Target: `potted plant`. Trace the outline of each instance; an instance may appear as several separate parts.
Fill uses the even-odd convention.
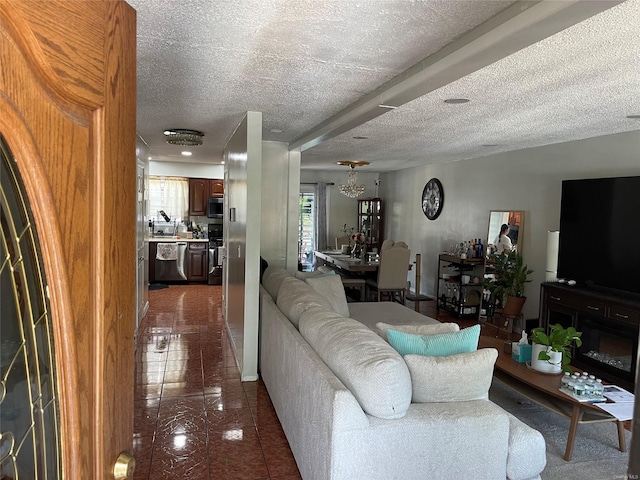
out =
[[[550,327],[550,332],[547,336],[545,329],[541,327],[537,327],[531,330],[532,354],[531,367],[536,370],[547,373],[559,373],[563,371],[573,372],[569,365],[571,358],[571,347],[574,345],[579,347],[583,344],[581,338],[582,332],[579,332],[573,327],[564,328],[561,324],[555,324]]]
[[[494,279],[488,279],[484,283],[484,288],[491,292],[492,301],[501,308],[504,315],[519,316],[526,299],[524,295],[525,284],[531,281],[528,277],[533,271],[524,263],[522,255],[514,249],[513,251],[491,255],[489,264],[493,267]]]
[[[344,253],[350,255],[352,252],[351,239],[353,234],[355,230],[355,227],[350,227],[345,223],[341,229],[343,236],[347,238],[349,243],[348,246],[347,251],[342,253]]]

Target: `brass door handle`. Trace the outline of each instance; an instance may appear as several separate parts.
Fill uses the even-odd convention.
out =
[[[127,452],[122,452],[116,460],[113,471],[114,477],[115,480],[132,480],[135,467],[135,458]]]

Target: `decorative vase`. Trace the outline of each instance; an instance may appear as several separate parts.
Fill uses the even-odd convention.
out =
[[[361,245],[358,243],[356,243],[353,248],[352,251],[352,257],[356,258],[360,258],[361,257],[362,249]]]
[[[551,347],[544,345],[533,343],[532,347],[531,368],[537,371],[544,373],[558,374],[562,372],[562,352],[556,352],[551,350]],[[550,358],[549,360],[540,360],[538,359],[540,351],[546,351]]]

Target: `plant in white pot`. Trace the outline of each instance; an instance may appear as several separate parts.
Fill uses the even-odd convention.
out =
[[[532,350],[531,367],[538,371],[546,373],[560,373],[564,371],[573,372],[569,365],[571,358],[571,347],[574,345],[578,347],[582,346],[581,333],[573,327],[564,328],[561,324],[555,324],[550,327],[550,332],[548,335],[543,327],[534,328],[531,332]]]

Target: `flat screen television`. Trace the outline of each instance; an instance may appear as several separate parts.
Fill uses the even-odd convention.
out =
[[[568,280],[574,280],[581,286],[620,290],[640,294],[640,176],[574,180],[562,181],[562,190],[558,266],[558,277]]]

